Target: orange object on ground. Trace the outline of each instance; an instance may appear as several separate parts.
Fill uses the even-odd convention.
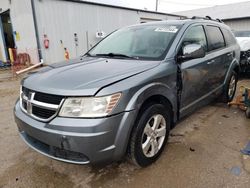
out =
[[[12,67],[11,65],[12,73],[14,75],[16,75],[16,72],[28,67],[31,65],[31,59],[29,54],[27,53],[17,53],[17,49],[9,49],[9,51],[12,57],[11,58],[11,63]]]
[[[249,118],[250,118],[250,88],[246,88],[248,87],[241,86],[240,89],[240,93],[236,98],[234,101],[228,103],[229,106],[235,105],[237,106],[241,109],[245,111],[246,111],[246,117]]]

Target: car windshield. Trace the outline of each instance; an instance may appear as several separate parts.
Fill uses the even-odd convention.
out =
[[[236,31],[234,32],[235,36],[236,37],[250,37],[250,31]]]
[[[118,30],[113,33],[107,37],[89,51],[86,55],[93,56],[105,56],[113,58],[121,58],[125,59],[127,58],[147,60],[162,60],[165,56],[181,26],[182,25],[174,25],[161,24],[157,25],[146,25],[134,26]]]

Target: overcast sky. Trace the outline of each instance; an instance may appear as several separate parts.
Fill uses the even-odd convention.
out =
[[[158,11],[171,13],[181,11],[194,9],[203,8],[210,6],[214,6],[218,5],[234,3],[240,2],[244,2],[244,0],[218,0],[214,1],[210,0],[191,0],[187,1],[179,0],[158,0]],[[155,10],[156,4],[156,0],[87,0],[89,1],[98,2],[106,4],[109,4],[122,6],[135,8],[151,10]]]

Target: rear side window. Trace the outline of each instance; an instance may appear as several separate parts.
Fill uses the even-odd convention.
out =
[[[208,50],[211,51],[225,47],[225,43],[223,35],[219,27],[213,26],[206,26],[206,30],[208,38]]]
[[[223,34],[226,42],[227,47],[228,46],[232,45],[236,43],[235,37],[233,35],[231,31],[230,33],[230,31],[226,29],[222,29]]]

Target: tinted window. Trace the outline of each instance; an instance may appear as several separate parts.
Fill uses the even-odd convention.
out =
[[[182,45],[183,46],[187,45],[188,44],[194,44],[192,43],[201,44],[206,50],[207,48],[207,44],[206,37],[204,31],[203,26],[195,26],[191,28],[186,32],[186,33],[183,40]]]
[[[209,51],[215,50],[221,48],[225,46],[225,43],[224,38],[219,27],[211,26],[206,26],[206,28],[208,39],[208,47]]]
[[[235,37],[233,36],[232,32],[226,29],[222,29],[223,34],[227,45],[232,45],[236,43]]]

